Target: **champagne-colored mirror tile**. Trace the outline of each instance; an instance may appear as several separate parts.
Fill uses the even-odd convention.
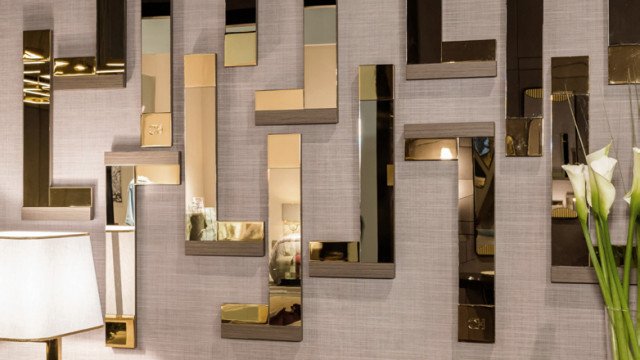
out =
[[[91,207],[93,204],[93,188],[69,187],[51,187],[49,190],[49,206],[54,207]]]
[[[268,305],[258,304],[221,304],[221,321],[224,323],[249,324],[266,324],[268,320],[269,309]]]
[[[256,91],[255,96],[255,110],[259,111],[296,110],[300,110],[304,109],[304,89],[286,89],[284,90],[268,90]]]
[[[146,113],[141,115],[141,138],[140,142],[142,147],[172,147],[172,118],[171,113]]]
[[[247,32],[245,33],[229,33],[225,34],[224,51],[224,65],[228,67],[239,66],[253,66],[257,65],[257,32]]]
[[[165,164],[159,165],[137,165],[135,170],[136,176],[136,185],[180,185],[180,165],[169,165]]]
[[[304,109],[314,109],[337,108],[337,47],[334,43],[327,45],[304,45],[304,63],[305,67],[304,80]]]

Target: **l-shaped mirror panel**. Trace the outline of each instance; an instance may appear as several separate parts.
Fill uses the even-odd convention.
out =
[[[268,265],[269,304],[222,304],[221,309],[221,330],[222,338],[282,341],[302,341],[302,249],[301,178],[301,134],[268,134],[268,179],[269,227],[268,240],[269,244]]]
[[[495,290],[494,286],[495,270],[495,149],[494,123],[462,124],[413,124],[405,126],[405,161],[457,161],[458,167],[458,246],[459,250],[458,281],[459,285],[458,308],[458,341],[467,342],[495,343]],[[460,136],[456,137],[451,136],[452,129],[460,129]]]

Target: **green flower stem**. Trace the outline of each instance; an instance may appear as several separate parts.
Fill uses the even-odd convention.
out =
[[[628,229],[627,239],[625,252],[624,265],[623,282],[624,298],[626,301],[627,305],[629,305],[629,296],[630,278],[632,258],[633,242],[634,238],[635,224],[635,219],[636,217],[632,209],[632,213],[630,217]]]

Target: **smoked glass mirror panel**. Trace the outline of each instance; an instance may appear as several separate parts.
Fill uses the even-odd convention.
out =
[[[247,66],[253,66],[257,65],[257,0],[226,0],[225,52],[224,57],[224,63],[225,67]]]
[[[551,202],[552,266],[584,267],[589,265],[588,251],[574,205],[574,196],[571,184],[561,165],[567,164],[586,163],[585,154],[589,154],[589,57],[566,57],[552,58],[552,97],[552,197]]]
[[[609,0],[609,55],[608,60],[609,64],[609,84],[617,84],[640,83],[640,62],[637,60],[640,55],[640,28],[637,23],[638,14],[640,14],[640,2],[633,0]]]
[[[543,18],[543,0],[508,0],[507,5],[507,121],[506,155],[523,157],[532,156],[542,156],[543,83],[542,68]]]

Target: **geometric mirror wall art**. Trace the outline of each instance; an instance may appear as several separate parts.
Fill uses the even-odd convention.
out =
[[[609,14],[608,80],[610,85],[623,84],[636,84],[640,83],[640,37],[640,26],[638,26],[638,17],[640,14],[640,2],[636,0],[608,0]]]
[[[264,256],[264,222],[219,221],[217,213],[217,178],[216,69],[216,54],[192,54],[184,56],[184,76],[185,86],[184,90],[185,132],[185,171],[186,233],[185,254],[190,255]]]
[[[268,235],[268,274],[269,304],[259,304],[226,303],[221,305],[221,338],[302,342],[303,333],[302,328],[302,265],[301,166],[301,134],[273,134],[268,136],[268,202],[269,206]]]
[[[144,201],[138,194],[138,187],[156,185],[179,185],[181,181],[180,153],[175,151],[131,151],[121,152],[115,151],[105,153],[104,162],[106,169],[106,228],[106,294],[105,337],[106,345],[110,347],[131,349],[136,347],[136,247],[138,228],[137,211]],[[140,147],[170,147],[172,143],[171,102],[171,2],[167,0],[142,0],[141,39],[141,88]]]
[[[507,0],[507,93],[506,145],[505,152],[507,157],[531,157],[542,156],[543,98],[542,52],[543,42],[543,0]]]
[[[257,66],[257,0],[225,0],[226,8],[226,19],[224,45],[224,67]]]
[[[407,59],[406,80],[459,78],[492,77],[497,76],[496,47],[496,40],[443,41],[442,27],[443,21],[443,0],[407,0]]]
[[[359,119],[360,203],[361,236],[359,241],[336,242],[328,241],[314,241],[309,244],[310,259],[309,272],[310,277],[394,278],[395,274],[394,253],[394,188],[395,184],[394,161],[394,65],[360,65],[359,70],[359,98],[360,114]]]
[[[54,93],[52,85],[53,53],[53,35],[51,30],[37,30],[23,32],[23,128],[24,132],[23,141],[23,197],[22,220],[91,220],[93,216],[93,191],[92,187],[52,186],[52,129],[53,97]]]
[[[264,90],[255,92],[255,125],[330,124],[338,123],[338,90],[337,45],[337,0],[304,0],[304,87],[300,89]]]
[[[405,161],[457,161],[458,169],[458,247],[459,254],[458,271],[458,341],[467,342],[495,343],[495,200],[495,132],[493,123],[460,123],[458,124],[406,124],[404,129],[405,143]]]

